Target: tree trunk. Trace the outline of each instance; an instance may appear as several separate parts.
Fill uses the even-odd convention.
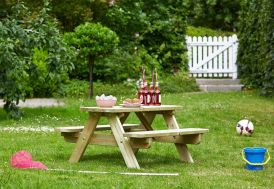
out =
[[[89,80],[90,84],[89,93],[89,98],[92,98],[93,96],[93,70],[95,58],[95,56],[91,55],[90,54],[88,59],[89,67]]]

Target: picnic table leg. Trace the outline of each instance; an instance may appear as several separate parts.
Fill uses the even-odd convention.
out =
[[[175,144],[177,150],[182,161],[185,161],[189,163],[194,163],[193,159],[188,149],[186,144]],[[170,112],[163,114],[164,119],[167,124],[168,128],[173,129],[179,129],[179,126],[177,122],[173,112]]]
[[[151,126],[152,123],[156,115],[156,114],[151,112],[149,113],[135,112],[135,113],[139,119],[142,123],[145,129],[148,130],[153,130],[153,128]]]
[[[91,114],[90,112],[87,125],[84,128],[80,136],[77,141],[75,148],[69,160],[69,162],[74,163],[78,162],[84,153],[91,137],[92,136],[98,122],[101,116],[102,115],[97,113],[95,114]]]
[[[122,125],[118,116],[117,115],[109,114],[108,117],[109,122],[114,136],[121,152],[125,162],[128,168],[135,168],[140,169],[140,167],[138,163],[132,148],[130,144],[128,139],[123,136],[124,132],[125,133]]]
[[[127,113],[121,113],[123,114],[119,115],[120,121],[123,125],[124,123],[128,117],[129,116],[129,112],[125,112]]]
[[[142,127],[147,130],[153,130],[153,127],[152,129],[151,125],[156,115],[154,112],[148,112],[144,113],[140,112],[135,112],[135,113],[141,122],[142,123]],[[140,148],[135,148],[133,149],[135,154],[137,154],[137,153],[139,149]]]

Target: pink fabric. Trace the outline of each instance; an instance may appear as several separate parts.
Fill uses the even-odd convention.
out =
[[[46,170],[48,169],[45,165],[38,161],[33,161],[32,159],[32,155],[28,152],[23,150],[23,151],[16,152],[11,158],[11,166],[15,168],[30,169],[28,168],[41,169]]]

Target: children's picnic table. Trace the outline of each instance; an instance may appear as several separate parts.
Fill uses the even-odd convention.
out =
[[[152,142],[162,142],[175,144],[178,153],[182,161],[193,163],[192,157],[187,147],[187,144],[196,144],[200,143],[202,135],[206,132],[208,132],[208,129],[198,128],[179,128],[178,124],[175,117],[175,110],[181,108],[180,106],[172,105],[163,105],[159,106],[149,106],[131,107],[115,106],[111,108],[91,107],[81,107],[80,109],[89,113],[88,120],[86,126],[61,127],[56,129],[58,131],[63,135],[66,141],[71,142],[76,142],[76,145],[70,157],[69,162],[73,163],[78,162],[84,153],[88,144],[106,145],[113,146],[118,146],[128,168],[135,168],[139,169],[140,167],[135,155],[139,148],[149,148]],[[154,119],[157,114],[162,115],[167,126],[167,130],[154,130],[152,124]],[[124,124],[130,113],[135,113],[141,124]],[[101,117],[106,117],[110,125],[97,125]],[[99,134],[93,131],[112,130],[112,134],[103,133]]]

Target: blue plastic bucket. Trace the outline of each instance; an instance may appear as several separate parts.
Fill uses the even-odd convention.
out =
[[[266,148],[256,147],[250,147],[248,148],[244,148],[242,152],[242,154],[243,158],[246,163],[246,169],[253,171],[259,170],[263,170],[263,165],[267,164],[270,159],[269,153],[268,152]],[[265,153],[269,154],[268,155],[268,157],[266,161],[264,163],[265,157]]]

